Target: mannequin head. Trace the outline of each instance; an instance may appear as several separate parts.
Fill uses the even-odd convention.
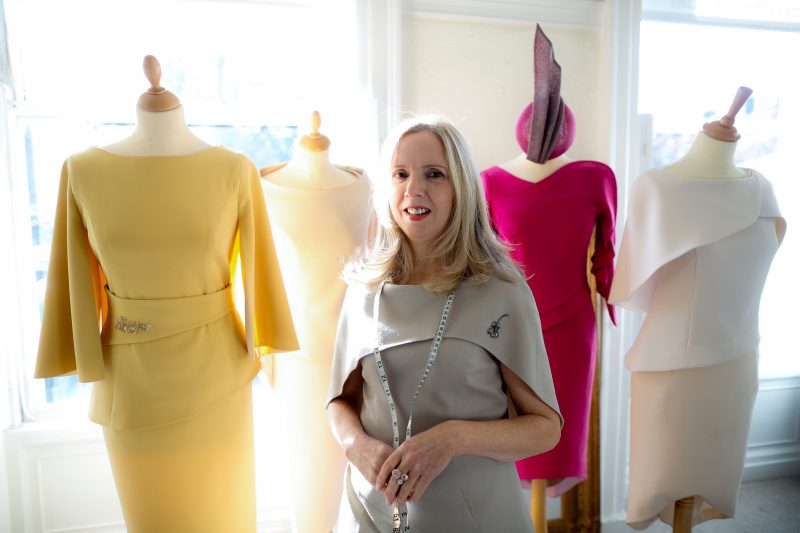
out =
[[[736,115],[741,108],[753,92],[750,88],[742,86],[738,89],[734,99],[728,112],[718,121],[710,123],[704,124],[703,131],[710,137],[719,141],[730,142],[735,142],[739,140],[740,136],[734,125]]]
[[[143,68],[146,76],[151,85],[140,97],[137,105],[138,109],[148,112],[161,112],[173,110],[180,106],[180,101],[175,95],[160,85],[160,82],[162,73],[159,61],[153,55],[148,55],[144,57]]]
[[[576,133],[574,115],[569,107],[565,103],[564,108],[564,116],[558,132],[558,137],[554,147],[548,159],[553,159],[563,154],[570,148],[574,141]],[[518,119],[516,126],[516,139],[519,146],[523,152],[528,153],[531,124],[533,112],[533,104],[531,101],[524,109]]]

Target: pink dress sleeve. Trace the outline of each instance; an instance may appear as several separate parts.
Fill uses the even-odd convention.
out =
[[[592,264],[591,271],[596,280],[597,291],[606,301],[607,309],[612,323],[616,325],[616,317],[615,308],[608,300],[614,274],[615,238],[615,230],[617,203],[617,194],[616,181],[613,171],[606,166],[602,174],[601,185],[596,198],[597,208],[595,247],[594,253],[591,259]]]

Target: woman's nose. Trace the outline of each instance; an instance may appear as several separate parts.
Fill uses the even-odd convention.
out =
[[[412,175],[407,179],[406,184],[406,188],[405,195],[408,197],[419,197],[423,195],[425,190],[425,184],[424,180],[414,175]]]

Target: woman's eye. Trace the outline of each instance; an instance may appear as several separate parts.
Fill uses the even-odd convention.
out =
[[[444,173],[442,171],[438,170],[431,170],[429,173],[429,177],[432,178],[442,178],[446,177]]]
[[[395,171],[392,175],[393,178],[396,179],[403,179],[407,177],[407,173],[404,171]]]

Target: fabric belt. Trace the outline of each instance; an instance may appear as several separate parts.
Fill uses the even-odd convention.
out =
[[[109,315],[102,332],[102,341],[104,345],[126,344],[148,342],[196,328],[224,317],[234,309],[233,294],[230,285],[221,290],[210,294],[179,298],[157,299],[128,299],[113,295],[106,286],[109,305]]]

